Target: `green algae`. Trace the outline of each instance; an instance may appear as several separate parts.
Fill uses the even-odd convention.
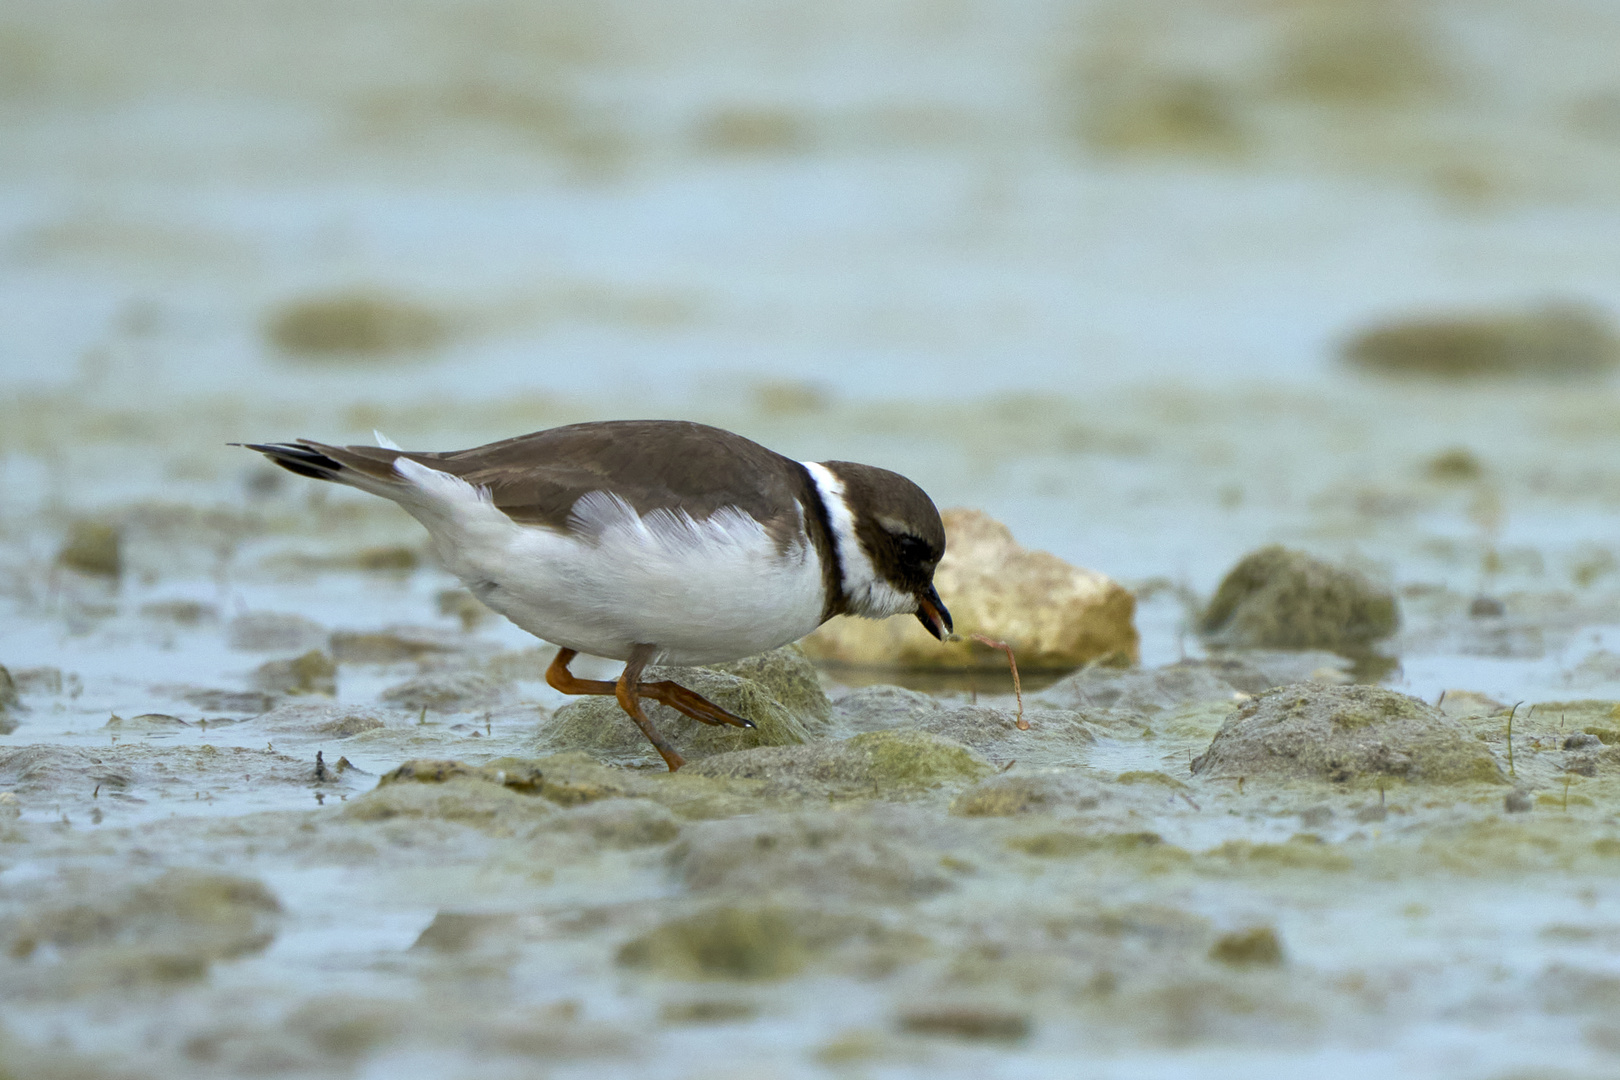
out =
[[[776,906],[742,907],[722,904],[688,916],[672,919],[623,945],[616,956],[620,965],[680,978],[720,978],[746,980],[775,980],[797,974],[809,963],[814,947],[803,931],[802,913]]]
[[[1284,953],[1276,931],[1270,926],[1258,926],[1222,935],[1212,946],[1209,955],[1214,961],[1236,967],[1250,967],[1281,966],[1284,961]]]

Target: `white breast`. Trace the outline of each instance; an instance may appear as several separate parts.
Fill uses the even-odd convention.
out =
[[[625,501],[605,492],[588,493],[574,506],[569,533],[516,523],[493,506],[486,493],[457,478],[401,457],[395,466],[414,490],[397,500],[428,528],[441,561],[487,604],[526,630],[552,643],[607,658],[626,659],[637,644],[655,644],[663,661],[678,664],[714,663],[754,654],[797,640],[819,625],[824,602],[821,565],[812,545],[804,538],[783,553],[755,518],[728,507],[699,522],[683,512],[657,510],[640,517]]]

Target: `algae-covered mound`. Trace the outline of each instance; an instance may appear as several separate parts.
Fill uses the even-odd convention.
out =
[[[427,710],[437,712],[467,711],[491,705],[499,699],[501,690],[489,680],[476,672],[452,672],[425,673],[386,689],[381,696],[382,700],[394,706],[410,710]]]
[[[268,317],[264,331],[272,344],[283,353],[307,357],[375,357],[389,354],[432,350],[446,343],[452,328],[443,316],[410,300],[376,293],[359,291],[325,296],[306,297],[289,302]]]
[[[214,962],[258,952],[272,942],[280,906],[276,898],[258,880],[194,870],[173,870],[141,884],[81,879],[51,893],[51,898],[0,923],[0,946],[8,957],[21,962],[8,977],[32,981],[33,989],[48,993],[76,993],[109,985],[173,984],[202,978]]]
[[[770,904],[735,905],[721,904],[670,919],[624,944],[617,955],[619,964],[670,977],[769,980],[790,977],[847,942],[866,946],[890,944],[897,936],[866,917]]]
[[[913,730],[867,732],[847,740],[803,746],[769,747],[714,756],[682,770],[697,775],[767,781],[767,790],[777,793],[882,797],[902,796],[948,784],[975,781],[993,772],[989,764],[969,748],[953,740]]]
[[[1395,632],[1400,622],[1394,595],[1355,570],[1338,567],[1275,544],[1250,553],[1228,573],[1202,616],[1200,630],[1214,642],[1239,647],[1313,649],[1360,649]]]
[[[825,733],[832,710],[813,667],[796,647],[790,646],[759,656],[714,668],[649,668],[643,676],[644,683],[671,680],[756,725],[754,729],[706,725],[648,698],[641,701],[648,717],[669,742],[688,760],[748,748],[799,744]],[[603,760],[628,763],[658,760],[650,744],[612,696],[579,698],[560,707],[539,731],[542,745],[554,751],[581,751]]]
[[[477,768],[455,760],[411,760],[382,776],[376,789],[345,803],[344,817],[359,821],[381,821],[399,818],[435,819],[466,825],[497,836],[508,836],[531,830],[537,822],[556,812],[555,805],[543,798],[544,773],[535,763],[505,758]]]
[[[1605,372],[1620,363],[1620,335],[1601,313],[1581,306],[1555,305],[1536,309],[1490,314],[1459,314],[1408,318],[1366,330],[1350,340],[1343,349],[1344,358],[1355,366],[1385,374],[1415,374],[1454,378],[1501,376],[1572,376]]]
[[[115,578],[119,577],[123,570],[122,529],[112,522],[95,520],[82,520],[74,523],[57,555],[57,564],[87,575]]]
[[[805,650],[817,660],[851,665],[1006,670],[1006,654],[971,640],[974,633],[1010,643],[1023,670],[1069,669],[1091,662],[1133,663],[1139,654],[1139,639],[1134,623],[1135,595],[1104,575],[1072,566],[1050,553],[1022,548],[1005,526],[976,510],[951,509],[942,513],[948,544],[933,581],[952,614],[959,641],[940,644],[913,619],[894,618],[880,621],[838,617],[804,640]]]
[[[1379,687],[1294,684],[1274,689],[1244,704],[1225,721],[1206,752],[1193,761],[1193,773],[1206,778],[1258,778],[1319,779],[1342,783],[1393,779],[1439,783],[1507,783],[1500,766],[1492,752],[1457,723],[1422,701]]]
[[[910,729],[954,740],[994,760],[1018,759],[1027,763],[1076,763],[1096,738],[1079,714],[1071,710],[1029,709],[1023,715],[1030,728],[1019,730],[1014,709],[945,701],[901,687],[881,685],[861,688],[840,698],[834,706],[834,717],[842,730],[858,732]]]
[[[316,648],[292,659],[269,661],[259,666],[252,675],[256,687],[264,692],[273,694],[334,696],[336,692],[336,666],[332,658]]]

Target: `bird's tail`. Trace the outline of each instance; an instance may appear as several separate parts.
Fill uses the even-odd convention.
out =
[[[298,475],[343,484],[386,497],[396,499],[409,485],[395,468],[395,461],[406,454],[396,448],[356,445],[338,447],[302,439],[290,443],[256,444],[231,444],[260,452],[277,465]]]

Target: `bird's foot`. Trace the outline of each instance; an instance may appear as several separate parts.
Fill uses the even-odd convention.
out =
[[[642,696],[651,698],[705,724],[716,726],[733,726],[753,730],[756,726],[752,721],[734,714],[709,701],[700,695],[674,682],[664,681],[656,683],[642,683],[637,692]]]

